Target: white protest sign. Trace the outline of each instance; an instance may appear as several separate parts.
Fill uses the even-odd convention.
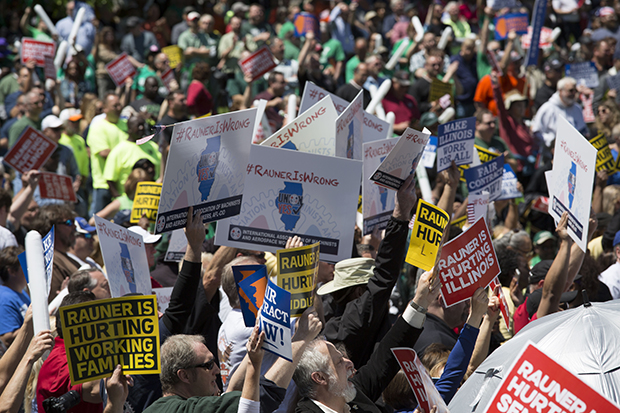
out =
[[[452,161],[454,160],[457,165],[469,165],[473,160],[476,117],[455,120],[438,126],[437,170],[438,173],[450,167]]]
[[[363,142],[372,142],[377,140],[381,140],[387,138],[391,138],[393,137],[388,135],[390,127],[389,123],[363,110],[364,123],[363,132]]]
[[[265,340],[262,348],[287,360],[292,362],[292,348],[290,326],[290,313],[291,293],[269,281],[266,288],[263,303],[260,309],[260,330],[265,333]]]
[[[386,139],[363,144],[363,151],[364,155],[363,166],[362,195],[363,227],[363,235],[370,234],[377,226],[380,230],[386,227],[395,206],[395,201],[394,194],[384,187],[373,183],[370,178],[382,162],[392,150],[398,141],[395,139]]]
[[[416,170],[417,166],[421,159],[425,147],[430,137],[430,133],[422,132],[407,128],[399,139],[394,148],[372,175],[370,179],[376,183],[395,190],[399,189],[408,176]]]
[[[493,201],[501,195],[502,181],[504,170],[504,154],[490,161],[484,163],[478,166],[473,166],[465,170],[464,173],[467,183],[467,187],[470,193],[480,194],[484,191],[488,192],[489,196],[489,200]]]
[[[285,246],[287,238],[297,234],[305,245],[321,241],[321,260],[336,262],[350,257],[351,253],[362,168],[362,162],[343,158],[325,156],[254,145],[251,149],[250,161],[247,167],[247,175],[242,207],[240,215],[218,222],[215,244],[239,248],[275,252]]]
[[[430,136],[426,146],[425,146],[421,162],[424,167],[431,170],[434,166],[437,153],[437,143],[438,141],[436,136]]]
[[[567,210],[569,214],[568,223],[568,233],[584,252],[587,246],[588,227],[596,162],[597,151],[565,118],[559,117],[557,124],[557,129],[553,167],[548,186],[550,191],[551,203],[549,211],[550,215],[558,222],[563,212]]]
[[[467,214],[467,218],[468,224],[472,225],[476,222],[478,218],[483,217],[486,219],[486,216],[489,203],[489,193],[485,191],[480,194],[476,194],[470,193],[468,196]]]
[[[512,169],[509,164],[504,164],[504,169],[501,188],[501,195],[496,200],[501,200],[519,198],[524,195],[517,189],[518,180],[515,173]]]
[[[261,143],[262,146],[290,149],[304,152],[329,156],[335,156],[335,132],[334,125],[338,116],[330,97],[326,96],[307,111],[302,113],[295,119],[284,127],[276,132],[270,137]]]
[[[566,77],[573,77],[577,81],[577,85],[584,85],[589,88],[597,88],[599,85],[598,71],[594,62],[588,61],[587,62],[575,63],[566,65]]]
[[[184,230],[178,229],[173,231],[170,236],[168,248],[165,255],[164,261],[169,262],[181,262],[185,254],[188,243],[185,234]]]
[[[164,287],[160,288],[153,288],[152,290],[156,295],[157,299],[158,309],[161,313],[164,313],[168,307],[170,302],[172,291],[174,287]]]
[[[363,160],[362,154],[363,130],[364,119],[363,114],[363,93],[360,91],[356,97],[351,103],[340,115],[336,121],[336,127],[335,152],[336,156],[343,157],[350,159]]]
[[[150,272],[142,236],[127,229],[97,216],[94,216],[101,249],[105,265],[112,298],[118,298],[130,293],[140,293],[146,295],[151,295]]]
[[[155,233],[162,233],[185,227],[188,208],[193,205],[195,214],[202,213],[204,222],[215,221],[238,214],[240,210],[245,178],[245,169],[248,162],[252,136],[257,109],[251,109],[197,119],[174,126],[160,200]]]

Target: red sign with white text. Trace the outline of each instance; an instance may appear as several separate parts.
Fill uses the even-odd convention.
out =
[[[169,69],[162,73],[161,77],[162,81],[168,90],[169,92],[170,90],[170,84],[175,78],[173,70],[169,68]]]
[[[499,287],[498,297],[500,300],[500,310],[506,327],[509,332],[510,330],[510,318],[507,301],[504,294],[502,287],[499,281],[498,276],[492,280],[492,281],[489,287],[493,292],[498,285]]]
[[[21,135],[18,141],[5,156],[4,161],[16,170],[22,174],[33,169],[39,169],[48,159],[57,147],[57,144],[38,131],[29,126]]]
[[[54,58],[51,56],[47,56],[47,55],[43,57],[45,61],[44,68],[44,74],[46,79],[49,79],[56,80],[57,78],[56,68],[54,64]]]
[[[136,74],[135,68],[130,62],[126,53],[124,53],[109,63],[105,66],[108,73],[117,86],[119,86],[123,84],[127,78],[132,77]]]
[[[39,182],[39,189],[42,198],[55,199],[76,203],[77,201],[75,192],[73,188],[73,181],[71,177],[42,171]]]
[[[274,60],[274,58],[270,50],[267,46],[264,46],[244,59],[239,61],[239,64],[244,74],[250,74],[254,80],[262,76],[277,66]]]
[[[548,214],[549,206],[549,198],[547,197],[538,197],[533,203],[532,205],[532,209],[541,212]]]
[[[53,58],[55,56],[56,46],[54,42],[41,41],[30,38],[23,38],[21,48],[21,63],[24,64],[33,58],[36,62],[36,66],[45,67],[45,56],[49,56]]]
[[[541,29],[539,43],[539,48],[545,48],[550,47],[552,42],[551,39],[552,33],[552,29],[546,27],[542,27]],[[531,44],[531,40],[532,32],[533,31],[532,26],[528,26],[528,33],[521,37],[522,49],[529,49]]]
[[[604,413],[620,412],[620,409],[607,399],[582,381],[575,375],[546,355],[530,341],[510,369],[506,374],[485,412],[491,413],[500,412],[535,412],[542,413],[565,412],[595,412]]]
[[[581,101],[583,106],[582,113],[585,123],[592,123],[596,121],[593,109],[593,101],[594,93],[588,95],[580,94]]]
[[[480,217],[470,228],[448,243],[443,246],[441,256],[437,263],[439,276],[442,284],[441,293],[446,308],[471,298],[478,288],[486,288],[497,275],[501,272],[489,232],[484,218]]]
[[[437,413],[449,412],[447,407],[441,396],[435,387],[434,383],[413,349],[407,348],[392,348],[391,350],[406,376],[415,396],[419,406],[426,412],[430,412],[433,406],[437,406]]]

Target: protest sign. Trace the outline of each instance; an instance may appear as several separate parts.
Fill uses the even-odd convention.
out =
[[[598,71],[594,62],[588,61],[587,62],[575,63],[566,65],[565,75],[568,77],[573,77],[577,81],[577,85],[584,85],[589,88],[596,88],[599,86]]]
[[[258,249],[274,253],[285,246],[287,238],[295,235],[299,236],[304,244],[320,243],[321,259],[334,263],[351,256],[356,209],[363,162],[343,158],[324,156],[263,146],[253,145],[247,169],[245,191],[240,215],[218,223],[215,244],[254,250]]]
[[[585,123],[592,123],[596,121],[595,115],[593,109],[593,104],[594,94],[592,93],[588,95],[580,94],[580,100],[582,104],[582,114]]]
[[[117,87],[123,85],[126,79],[135,76],[136,72],[135,67],[131,63],[126,53],[123,53],[115,59],[107,64],[105,67],[109,75],[112,79]]]
[[[187,239],[185,235],[184,230],[178,229],[173,231],[172,230],[169,240],[168,248],[165,256],[164,261],[169,262],[181,262],[185,254],[188,243]]]
[[[550,198],[541,196],[536,198],[534,202],[532,204],[531,208],[536,211],[541,212],[548,214],[549,212],[549,199]]]
[[[467,221],[470,225],[475,223],[480,217],[484,217],[486,219],[489,201],[489,193],[485,191],[480,194],[475,194],[471,193],[468,195],[467,216]]]
[[[302,12],[295,14],[293,19],[294,31],[295,37],[304,37],[308,32],[312,32],[316,34],[320,33],[319,28],[319,22],[317,17],[310,13],[306,12]]]
[[[510,31],[514,30],[519,36],[527,33],[529,22],[527,13],[512,13],[495,17],[495,40],[503,40],[507,38]]]
[[[500,309],[503,320],[507,330],[511,331],[510,327],[510,323],[511,319],[508,308],[508,304],[498,277],[497,277],[492,280],[492,282],[488,285],[492,293],[498,286],[498,297],[500,301]]]
[[[557,131],[555,147],[553,168],[550,174],[548,185],[550,193],[551,207],[548,212],[558,223],[563,212],[567,210],[569,214],[568,223],[568,233],[584,252],[587,246],[588,226],[596,164],[597,150],[564,118],[560,117],[557,122]]]
[[[351,159],[363,160],[362,151],[362,139],[364,118],[363,115],[363,94],[361,90],[354,99],[338,117],[336,121],[335,144],[335,155],[341,157]]]
[[[480,218],[471,227],[448,243],[444,244],[438,264],[439,275],[442,285],[441,289],[443,302],[448,307],[469,299],[478,288],[486,288],[493,279],[500,274],[500,270],[490,234],[485,220]]]
[[[467,188],[470,193],[480,194],[484,191],[488,192],[490,202],[496,199],[501,195],[503,172],[504,174],[504,156],[503,154],[495,159],[477,166],[474,166],[464,171],[467,183]]]
[[[496,390],[487,407],[483,411],[488,413],[537,411],[546,413],[557,412],[594,412],[619,413],[620,409],[614,404],[583,381],[576,375],[545,354],[530,341],[523,348],[510,369],[502,374],[504,378]]]
[[[452,161],[454,160],[457,165],[465,165],[470,164],[473,160],[476,117],[472,117],[455,120],[438,126],[437,170],[438,173],[450,167]]]
[[[433,407],[437,408],[436,413],[449,413],[449,411],[441,395],[440,395],[426,369],[413,349],[407,348],[392,348],[391,350],[394,356],[397,360],[406,377],[420,408],[429,413]]]
[[[172,46],[167,46],[162,48],[162,52],[167,56],[170,69],[174,69],[182,63],[182,55],[183,51],[179,46],[175,45],[170,45]]]
[[[466,183],[467,181],[464,174],[465,170],[466,170],[473,166],[477,166],[495,159],[501,155],[500,153],[489,150],[477,145],[473,145],[475,149],[472,163],[469,165],[459,165],[458,168],[460,175],[460,181]]]
[[[437,253],[442,241],[444,230],[450,220],[450,216],[443,210],[423,200],[419,199],[406,258],[406,262],[422,269],[428,271],[434,266],[437,258]]]
[[[146,295],[151,294],[150,272],[142,236],[127,229],[95,215],[95,220],[100,246],[104,261],[112,297],[121,297],[130,293],[140,293]]]
[[[265,45],[257,50],[249,56],[239,61],[239,66],[241,67],[243,74],[251,76],[253,81],[259,78],[277,66],[272,53],[268,46]]]
[[[524,195],[519,191],[517,186],[518,182],[516,175],[512,169],[509,164],[504,164],[504,168],[501,187],[501,195],[496,200],[503,200],[510,199],[519,198]]]
[[[49,79],[56,80],[57,78],[56,68],[54,64],[54,60],[53,56],[49,56],[48,55],[44,56],[45,63],[44,64],[44,73],[45,79]]]
[[[463,229],[467,223],[467,215],[463,215],[462,217],[456,218],[451,221],[451,225],[452,225],[460,229]]]
[[[73,185],[73,181],[72,177],[48,172],[41,172],[38,186],[39,188],[41,198],[54,199],[75,203],[77,200]]]
[[[53,59],[55,55],[56,47],[55,43],[51,41],[42,41],[29,38],[22,38],[21,43],[21,63],[25,64],[30,60],[35,60],[38,67],[45,67],[45,57],[48,56]]]
[[[254,327],[256,323],[256,319],[264,297],[268,279],[265,265],[243,265],[241,266],[233,266],[232,268],[240,300],[240,305],[244,321],[246,327]]]
[[[137,223],[144,214],[150,223],[155,223],[160,200],[160,197],[162,189],[162,184],[153,182],[139,182],[137,185],[130,219],[130,223]]]
[[[542,27],[540,32],[539,43],[539,48],[546,48],[551,46],[552,42],[552,29],[546,27]],[[531,44],[531,40],[533,31],[533,27],[529,25],[527,34],[523,35],[521,38],[521,44],[523,49],[529,49]]]
[[[425,147],[430,137],[430,133],[422,132],[407,128],[403,133],[392,150],[369,178],[377,184],[394,190],[398,190],[410,174],[414,173],[421,159]]]
[[[175,76],[173,71],[171,68],[167,68],[169,69],[162,73],[161,78],[162,81],[165,86],[168,90],[169,92],[171,89],[171,84],[174,79],[175,81]]]
[[[47,295],[49,296],[51,285],[51,281],[53,269],[54,245],[54,228],[53,225],[51,229],[42,239],[43,251],[45,267],[47,291]],[[27,269],[26,251],[24,251],[18,255],[18,258],[27,282],[29,284],[28,267]]]
[[[168,307],[170,302],[172,291],[174,287],[162,287],[160,288],[153,288],[153,292],[157,298],[158,312],[164,313]]]
[[[424,149],[421,161],[425,168],[430,169],[434,168],[437,151],[437,146],[438,140],[436,136],[430,136],[427,144]]]
[[[487,6],[492,8],[494,10],[500,10],[504,8],[513,8],[518,7],[516,0],[487,0]]]
[[[277,265],[278,271],[277,282],[278,286],[291,293],[291,304],[290,313],[291,317],[299,317],[308,308],[313,305],[313,293],[315,281],[318,272],[320,243],[296,248],[277,250]]]
[[[548,0],[536,0],[534,6],[532,17],[531,35],[530,44],[539,45],[542,35],[542,29],[545,19]],[[538,61],[539,47],[533,47],[529,46],[524,65],[524,67],[534,66],[538,65]],[[529,34],[529,27],[528,32]]]
[[[57,147],[57,143],[48,138],[40,132],[29,126],[28,126],[22,134],[17,142],[6,155],[3,161],[19,172],[23,174],[32,169],[40,169],[50,157]]]
[[[430,102],[438,101],[445,95],[449,95],[451,104],[454,104],[454,99],[453,84],[444,82],[436,78],[433,78],[430,87],[430,92],[428,100]]]
[[[97,300],[58,308],[59,313],[71,382],[73,386],[90,381],[111,376],[117,365],[121,364],[124,374],[159,374],[161,366],[160,360],[159,325],[156,296],[148,295]]]
[[[253,130],[256,119],[256,108],[188,121],[174,126],[157,216],[156,233],[161,233],[185,227],[189,206],[194,206],[194,214],[202,214],[204,222],[215,221],[238,214],[240,210]]]
[[[388,131],[389,127],[389,123],[363,110],[363,132],[362,136],[363,138],[363,142],[372,142],[377,140],[381,140],[385,138],[391,138],[394,136],[387,136]]]
[[[290,315],[291,293],[279,287],[271,281],[269,281],[266,290],[262,306],[260,309],[260,328],[261,332],[265,332],[265,339],[263,345],[263,349],[292,362],[292,351],[290,325]]]
[[[270,137],[261,143],[262,146],[291,149],[304,152],[329,156],[335,156],[335,132],[334,125],[338,117],[330,96],[326,96],[307,111],[302,113],[295,119]]]
[[[363,144],[364,159],[363,164],[362,195],[362,206],[363,226],[361,227],[364,235],[372,233],[375,228],[384,229],[391,216],[395,206],[395,199],[394,194],[389,193],[388,189],[383,186],[374,184],[370,179],[381,163],[393,149],[398,141],[395,139],[386,139]]]

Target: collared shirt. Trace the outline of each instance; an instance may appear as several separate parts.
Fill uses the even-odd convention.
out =
[[[324,412],[327,413],[340,413],[336,411],[316,400],[312,399],[309,399],[313,402]],[[344,411],[344,413],[350,413],[350,408],[348,404],[345,404]]]

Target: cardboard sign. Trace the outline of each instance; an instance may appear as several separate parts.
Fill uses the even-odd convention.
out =
[[[156,221],[162,187],[162,183],[148,182],[139,182],[137,185],[130,219],[130,223],[137,223],[144,214],[148,219],[150,223],[155,223]]]
[[[277,250],[277,263],[278,273],[277,280],[278,286],[291,293],[291,304],[290,313],[291,317],[298,317],[302,315],[305,310],[313,305],[313,292],[316,277],[318,273],[319,263],[319,255],[320,243],[296,248]]]
[[[132,77],[136,75],[136,71],[134,66],[130,62],[126,53],[123,53],[115,59],[107,64],[105,67],[109,75],[112,79],[117,87],[123,85],[126,79]]]
[[[30,170],[35,169],[39,169],[44,165],[55,150],[57,146],[55,142],[48,138],[40,132],[28,126],[22,134],[17,142],[4,157],[4,162],[8,164],[20,173],[24,174]]]
[[[539,48],[547,48],[551,46],[552,42],[552,28],[542,27],[540,31],[539,44]],[[530,49],[531,41],[533,30],[532,26],[529,26],[527,34],[523,35],[521,38],[521,44],[523,49]]]
[[[45,79],[49,79],[56,80],[57,78],[56,68],[54,64],[54,60],[53,56],[49,56],[48,55],[44,56],[45,63],[44,64],[44,73]]]
[[[511,323],[511,318],[509,314],[508,305],[501,285],[497,277],[488,285],[492,293],[496,287],[499,287],[498,297],[500,300],[500,307],[501,315],[507,330],[511,331],[510,325]]]
[[[519,191],[517,186],[518,182],[516,175],[512,169],[509,164],[504,164],[504,170],[502,179],[501,190],[501,195],[496,200],[502,200],[519,198],[524,195]]]
[[[589,88],[596,88],[599,86],[598,71],[594,62],[588,61],[587,62],[575,63],[566,65],[565,76],[572,77],[577,81],[577,85],[584,85]]]
[[[488,192],[489,196],[489,200],[493,201],[501,195],[502,181],[504,170],[504,156],[503,154],[495,159],[477,166],[474,166],[464,171],[467,182],[467,187],[470,193],[480,194],[484,191]]]
[[[556,412],[604,412],[615,413],[620,412],[619,408],[605,397],[593,389],[578,377],[538,349],[532,342],[528,342],[521,352],[508,372],[503,373],[504,378],[484,411],[489,413],[510,412],[541,411],[545,413]]]
[[[146,295],[151,293],[150,273],[144,243],[142,236],[127,229],[95,215],[95,221],[101,249],[108,278],[111,295],[115,298],[131,293],[140,293]]]
[[[450,167],[453,159],[457,165],[465,165],[470,164],[473,160],[476,118],[472,117],[455,120],[438,126],[437,172],[440,172]]]
[[[454,105],[454,99],[453,84],[444,82],[436,78],[433,78],[430,87],[430,92],[428,100],[430,102],[438,101],[445,95],[449,95],[449,98],[452,105]]]
[[[39,187],[41,198],[51,199],[55,199],[73,203],[77,202],[77,198],[73,186],[73,181],[72,177],[48,172],[41,172],[38,188]]]
[[[260,330],[265,333],[265,340],[263,344],[263,349],[292,362],[292,352],[290,322],[290,312],[291,294],[287,291],[279,287],[269,280],[266,290],[262,306],[260,310]]]
[[[321,259],[330,262],[336,262],[351,256],[356,209],[363,162],[343,158],[324,156],[263,146],[253,145],[247,169],[246,186],[240,215],[218,223],[215,244],[240,248],[274,252],[284,247],[288,236],[299,235],[305,245],[320,242]]]
[[[171,298],[172,291],[174,287],[164,287],[160,288],[153,288],[153,292],[157,298],[158,312],[164,313],[168,307],[170,302]]]
[[[540,196],[542,197],[537,197],[535,201],[532,204],[531,208],[536,211],[541,212],[548,214],[549,212],[549,199],[548,197],[544,197]]]
[[[595,115],[593,109],[593,103],[594,93],[588,95],[580,94],[580,98],[582,105],[582,114],[585,123],[592,123],[596,121]]]
[[[336,121],[335,144],[335,150],[336,156],[352,159],[363,160],[362,151],[364,114],[363,113],[363,94],[361,90],[355,98],[339,116]]]
[[[546,16],[547,6],[548,0],[536,0],[534,6],[532,18],[532,27],[530,43],[534,45],[540,44],[540,40],[542,36],[542,29]],[[524,67],[534,66],[538,66],[538,59],[539,47],[529,47],[524,64]]]
[[[161,78],[163,83],[168,90],[169,91],[171,90],[171,86],[170,86],[173,80],[175,80],[175,76],[173,71],[172,68],[170,68],[163,73],[162,72]]]
[[[506,14],[495,18],[495,40],[502,40],[507,38],[510,31],[514,30],[519,36],[527,33],[529,22],[527,13],[513,13],[509,14]]]
[[[169,240],[168,248],[164,260],[166,262],[181,262],[185,255],[188,244],[188,242],[184,232],[181,228],[176,230],[172,231]]]
[[[449,413],[448,409],[427,371],[414,350],[409,348],[392,348],[391,350],[398,362],[401,368],[405,374],[418,403],[418,406],[426,412],[430,412],[435,405],[438,413]]]
[[[439,275],[442,285],[441,289],[443,302],[448,307],[469,299],[478,288],[486,288],[493,279],[501,273],[490,234],[484,219],[478,219],[474,225],[448,243],[444,245],[438,264]]]
[[[268,46],[265,45],[244,59],[240,60],[239,64],[244,74],[252,76],[252,81],[253,81],[261,77],[266,73],[274,69],[277,65],[271,52]]]
[[[445,227],[449,224],[450,218],[446,212],[439,208],[421,199],[420,199],[416,210],[415,221],[413,226],[408,249],[406,256],[406,262],[423,270],[428,271],[434,266],[437,258],[437,253],[442,241]]]
[[[479,218],[484,217],[486,218],[488,208],[489,200],[489,196],[488,192],[484,192],[480,194],[476,194],[470,193],[468,197],[467,212],[467,222],[471,225],[475,223]]]
[[[300,114],[297,118],[275,133],[270,137],[261,143],[261,145],[270,147],[290,149],[303,152],[331,156],[336,156],[335,145],[335,132],[334,125],[338,117],[330,96],[326,96],[307,111]]]
[[[437,148],[438,140],[436,136],[430,136],[427,144],[424,149],[421,161],[425,168],[430,169],[434,167],[437,154]]]
[[[410,174],[414,173],[421,159],[425,147],[430,137],[430,133],[422,132],[407,128],[403,133],[396,144],[393,149],[383,161],[372,175],[370,179],[379,185],[395,190],[399,189]]]
[[[98,300],[59,308],[59,315],[62,321],[63,336],[71,382],[74,385],[106,377],[110,377],[118,364],[122,366],[123,374],[159,374],[161,368],[159,334],[159,323],[156,296],[135,296]]]
[[[549,210],[550,214],[558,223],[563,212],[567,210],[569,214],[568,233],[584,252],[587,246],[588,225],[596,164],[597,150],[571,125],[561,116],[558,121],[553,167],[548,186],[550,192],[551,206]]]
[[[252,137],[257,110],[253,108],[189,121],[174,126],[157,216],[156,234],[186,227],[188,206],[194,206],[194,214],[202,214],[204,223],[215,221],[239,214],[241,203]]]
[[[295,15],[293,19],[294,29],[294,33],[295,37],[304,37],[308,32],[312,32],[315,34],[319,34],[319,22],[316,16],[310,13],[306,12],[300,12]]]
[[[171,45],[162,48],[162,52],[167,56],[170,69],[174,69],[182,63],[182,59],[183,53],[182,49],[176,45]]]
[[[45,67],[45,57],[48,56],[54,58],[56,50],[56,46],[54,42],[42,41],[29,38],[22,38],[21,42],[21,54],[20,56],[22,64],[26,64],[29,60],[35,60],[38,67]]]
[[[362,214],[363,222],[362,226],[363,236],[372,233],[376,228],[381,229],[385,229],[395,207],[395,198],[393,193],[389,193],[388,189],[383,186],[377,185],[372,182],[370,178],[387,156],[393,149],[398,141],[395,139],[385,139],[382,140],[363,144],[364,159],[363,164],[362,197]]]
[[[256,323],[256,319],[264,297],[268,279],[265,265],[243,265],[241,266],[233,266],[232,268],[237,287],[241,309],[244,321],[246,327],[254,327]]]

